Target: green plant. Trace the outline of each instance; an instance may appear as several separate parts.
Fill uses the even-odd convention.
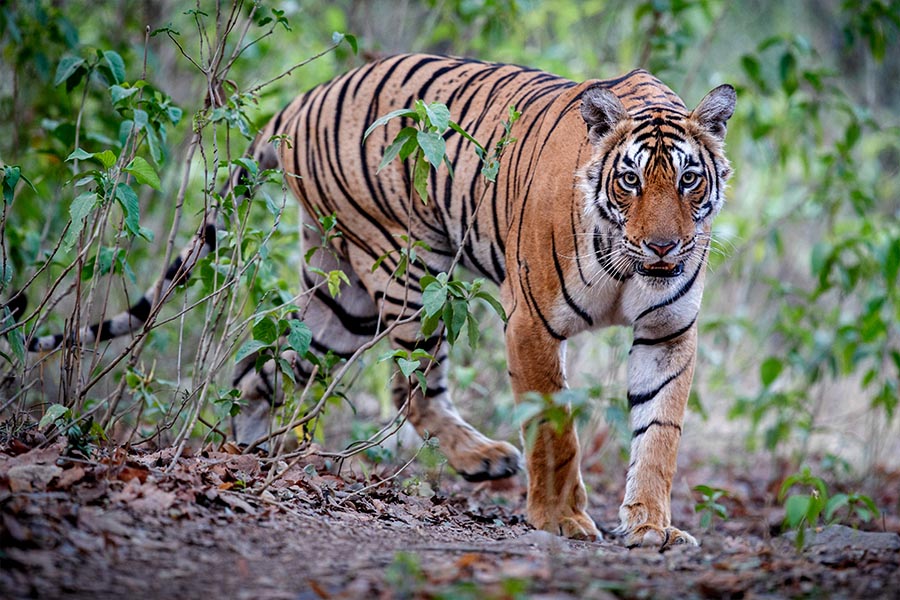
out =
[[[808,467],[786,478],[779,491],[778,500],[784,503],[785,511],[784,528],[796,531],[796,547],[801,550],[804,546],[807,528],[816,528],[821,520],[826,524],[837,523],[840,510],[846,509],[845,519],[855,518],[863,522],[868,522],[880,514],[873,500],[868,496],[857,493],[841,493],[830,495],[826,484],[823,479],[812,474]],[[808,493],[788,493],[795,485],[809,489]]]
[[[728,519],[728,512],[727,507],[718,502],[721,498],[729,496],[729,492],[725,489],[703,485],[698,485],[691,489],[700,495],[700,500],[695,503],[694,511],[701,514],[700,527],[703,529],[708,529],[712,522],[713,518],[717,517],[724,521]]]
[[[65,452],[68,455],[76,455],[82,457],[90,457],[94,445],[100,441],[107,439],[104,429],[90,417],[85,420],[77,419],[71,410],[62,404],[53,404],[48,407],[38,424],[40,429],[47,429],[51,426],[58,432],[65,437],[67,444]]]

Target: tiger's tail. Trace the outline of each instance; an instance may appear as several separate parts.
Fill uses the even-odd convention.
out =
[[[63,346],[83,347],[133,333],[143,327],[159,309],[162,303],[170,297],[172,288],[188,281],[199,261],[216,250],[217,232],[225,227],[219,208],[215,207],[207,212],[204,221],[191,240],[168,266],[160,278],[144,291],[141,297],[128,308],[112,317],[68,333],[57,333],[32,337],[27,344],[27,352],[47,352]],[[260,170],[278,167],[277,155],[272,144],[266,143],[272,135],[270,122],[269,126],[259,133],[244,155],[253,158],[259,166]],[[220,197],[225,198],[242,181],[250,174],[242,164],[235,170],[220,191]],[[25,312],[26,299],[21,291],[6,304],[17,321]],[[246,194],[240,200],[246,200]]]

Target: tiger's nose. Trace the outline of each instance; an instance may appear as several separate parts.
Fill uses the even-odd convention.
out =
[[[655,241],[651,242],[649,241],[645,242],[646,247],[647,247],[661,258],[665,257],[668,254],[679,245],[677,241],[670,240],[659,242]]]

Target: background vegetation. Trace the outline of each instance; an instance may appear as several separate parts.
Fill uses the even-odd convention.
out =
[[[684,445],[739,463],[747,451],[764,451],[794,468],[813,459],[818,470],[866,472],[874,463],[898,460],[897,407],[900,390],[900,127],[900,2],[660,0],[646,1],[431,0],[419,2],[245,2],[217,13],[213,2],[194,5],[162,0],[127,4],[25,1],[0,4],[0,164],[3,168],[2,298],[24,288],[31,300],[24,329],[4,321],[2,414],[6,435],[32,416],[82,442],[105,436],[163,444],[199,437],[216,440],[235,404],[227,373],[246,336],[273,345],[268,323],[277,325],[297,291],[298,217],[276,174],[260,174],[256,199],[223,243],[224,250],[136,342],[126,339],[85,352],[59,352],[44,358],[22,353],[23,336],[52,331],[116,311],[158,277],[171,243],[177,250],[192,234],[202,212],[258,127],[296,94],[368,59],[400,51],[433,51],[536,66],[574,79],[615,77],[636,67],[649,68],[693,106],[710,88],[727,81],[738,88],[739,103],[728,133],[728,152],[735,169],[725,210],[716,223],[717,242],[701,318],[701,348]],[[593,450],[587,460],[619,462],[627,441],[624,369],[630,331],[615,329],[577,339],[569,356],[573,386],[587,390],[583,442]],[[333,449],[374,434],[394,414],[388,402],[391,368],[376,349],[341,387],[321,400],[334,365],[323,359],[318,387],[286,406],[290,415],[323,400],[327,418],[308,423],[307,434]],[[483,334],[478,351],[457,343],[452,377],[460,406],[502,438],[515,436],[500,327]],[[264,87],[258,87],[332,47],[330,52]],[[368,456],[377,461],[390,452],[375,444]],[[346,419],[355,410],[375,419]],[[484,309],[483,323],[497,320]]]

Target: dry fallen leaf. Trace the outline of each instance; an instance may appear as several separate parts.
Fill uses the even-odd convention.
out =
[[[63,472],[63,469],[54,465],[32,464],[24,464],[11,467],[8,471],[7,474],[11,491],[15,493],[21,492],[44,491],[52,480]]]

